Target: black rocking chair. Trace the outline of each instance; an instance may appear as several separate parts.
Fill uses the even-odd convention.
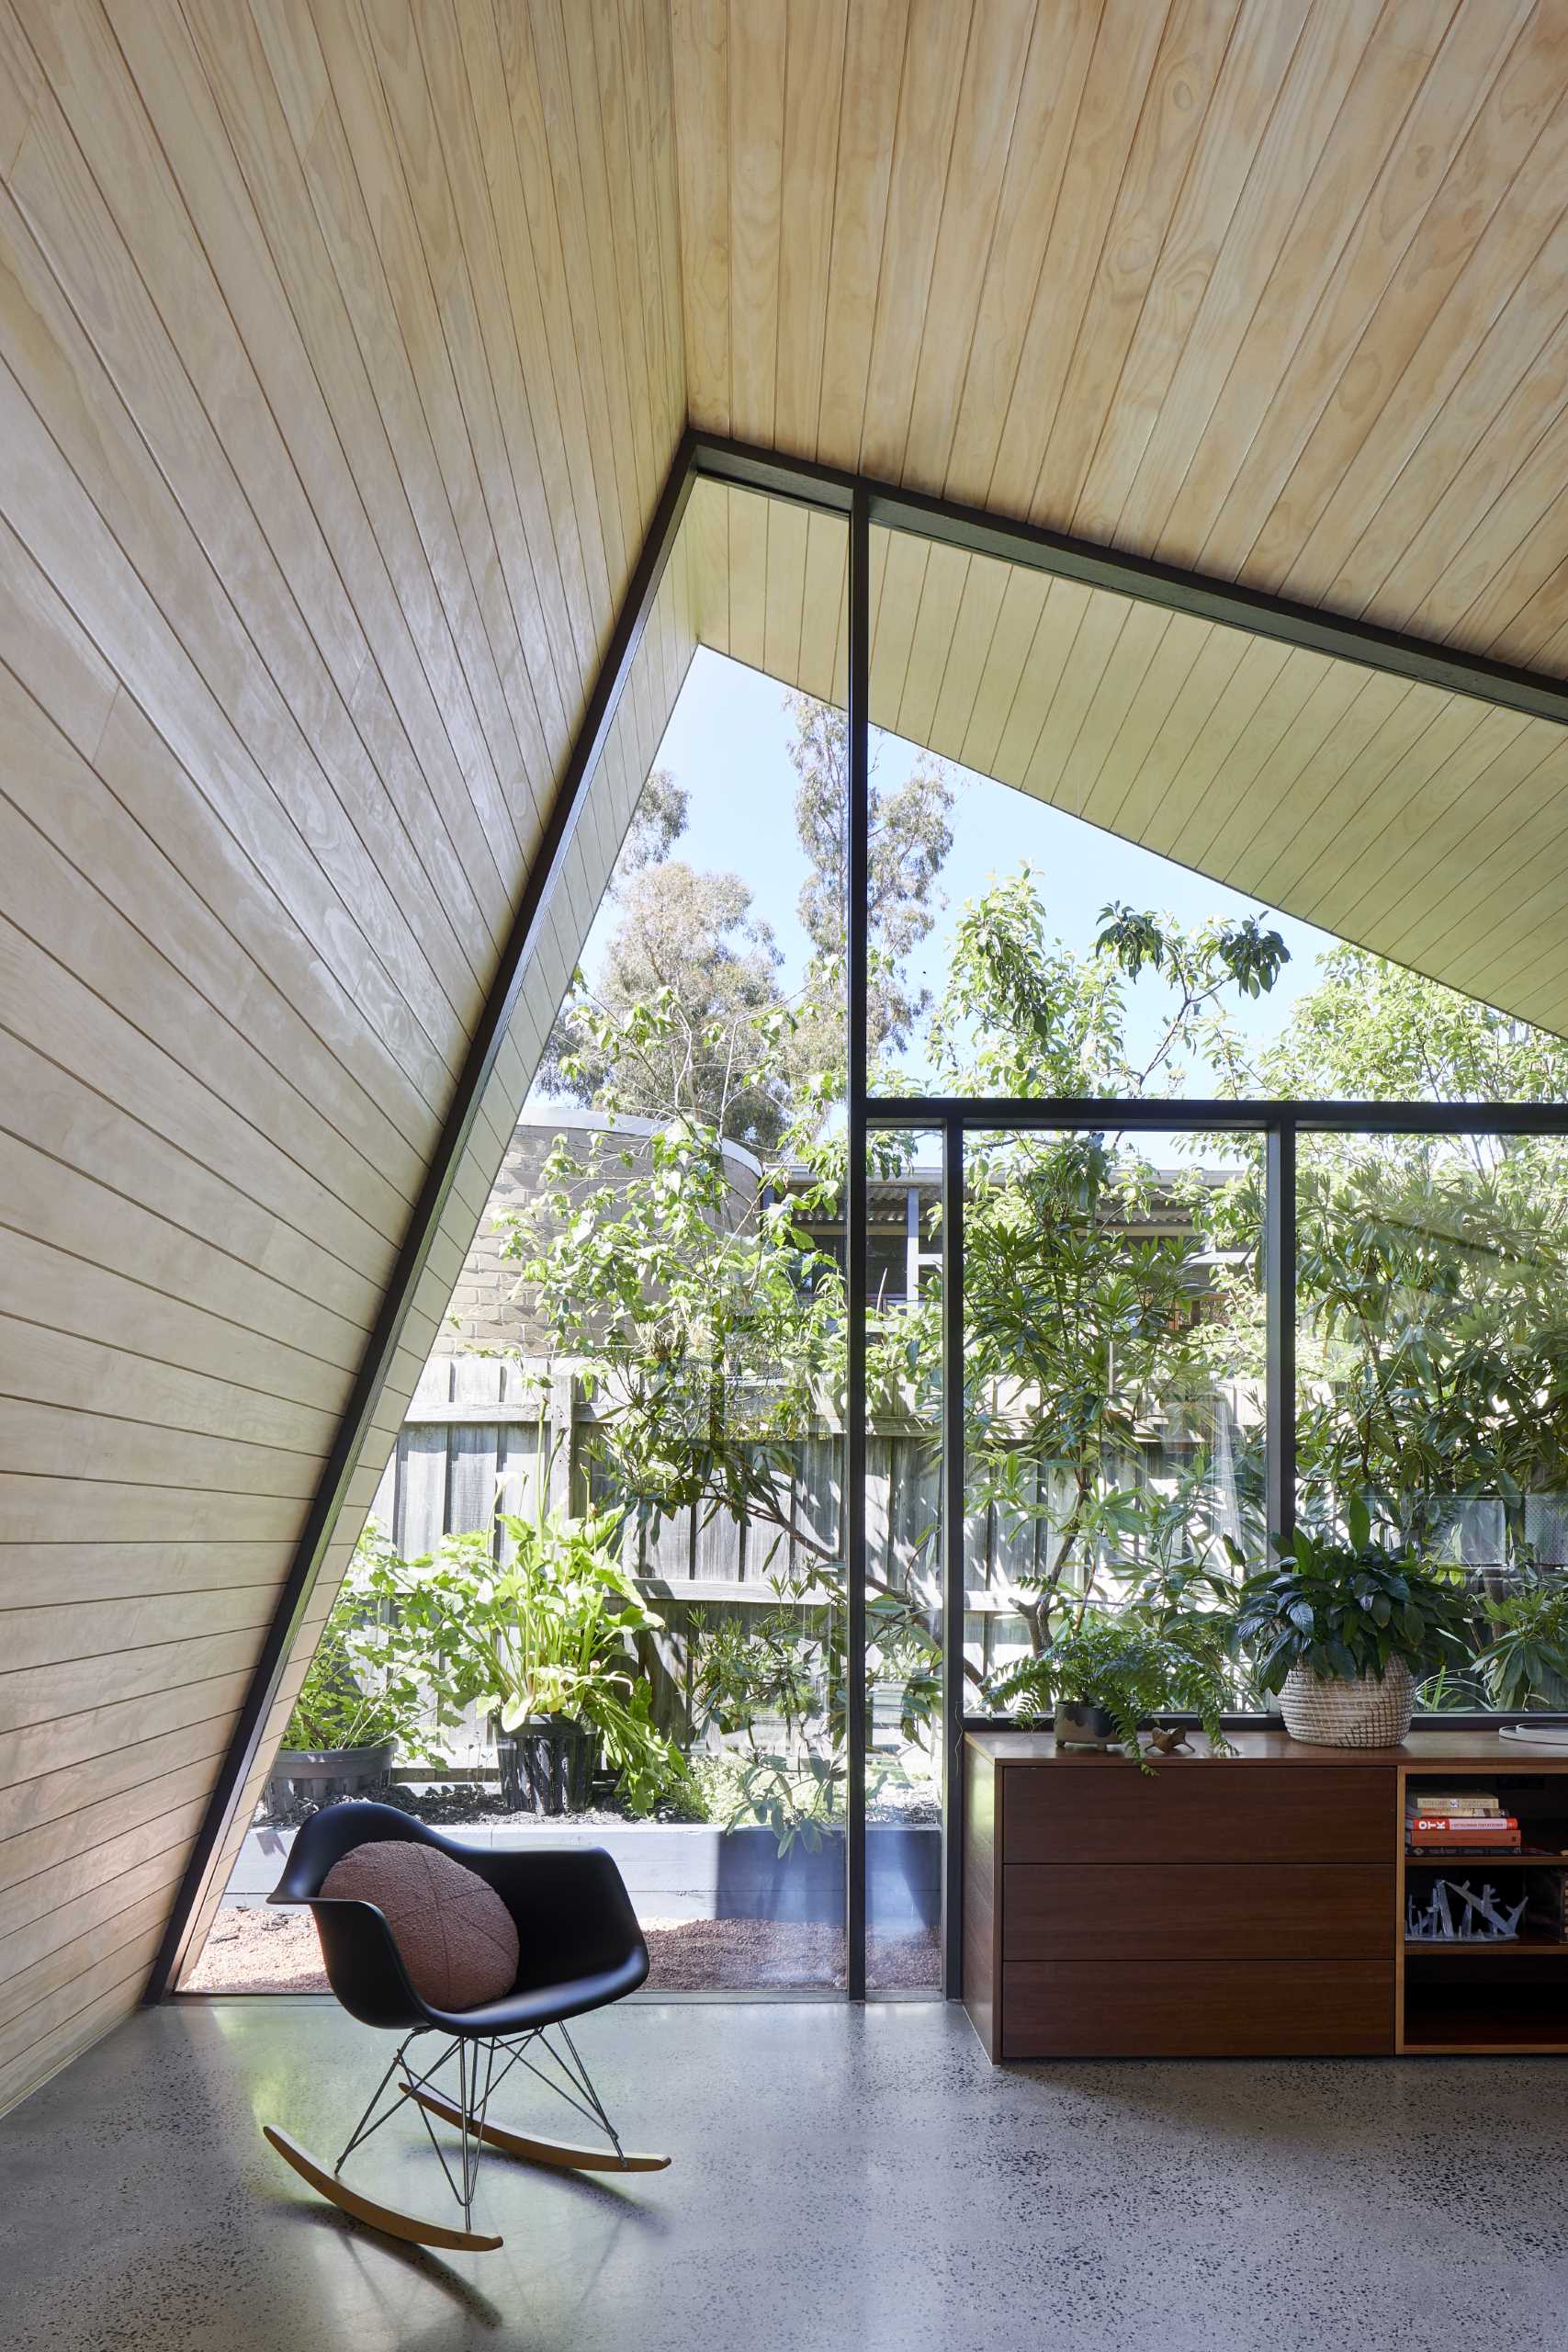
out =
[[[649,1954],[619,1871],[604,1850],[492,1851],[457,1844],[392,1807],[360,1801],[325,1808],[298,1833],[270,1904],[310,1905],[318,1925],[329,1982],[341,2005],[366,2025],[404,2035],[344,2150],[330,2172],[285,2132],[264,2126],[265,2138],[303,2179],[339,2209],[393,2236],[446,2250],[492,2251],[503,2240],[473,2231],[472,2211],[479,2155],[486,2145],[527,2162],[560,2169],[649,2171],[665,2168],[669,2157],[626,2152],[592,2083],[565,2022],[633,1993],[649,1975]],[[409,1839],[432,1846],[475,1871],[495,1890],[517,1926],[521,1955],[517,1981],[508,1995],[467,2011],[446,2012],[429,2006],[412,1986],[382,1910],[367,1901],[321,1897],[320,1888],[336,1861],[363,1842]],[[339,2177],[348,2157],[406,2102],[414,2103],[462,2213],[462,2228],[407,2214],[351,2190]],[[521,2135],[489,2120],[491,2093],[520,2064],[608,2135],[609,2147],[583,2146]],[[429,2120],[433,2115],[457,2129],[460,2141],[456,2177]],[[446,2044],[430,2064],[410,2064],[410,2047],[429,2033]],[[457,2083],[433,2086],[455,2056]]]

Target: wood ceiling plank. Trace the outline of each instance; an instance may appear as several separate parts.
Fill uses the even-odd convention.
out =
[[[182,17],[228,145],[199,175],[171,129],[164,143],[182,166],[182,186],[240,329],[363,627],[372,653],[350,707],[371,743],[383,740],[372,696],[380,683],[422,765],[469,881],[493,927],[507,894],[491,842],[494,814],[510,829],[477,701],[412,515],[332,265],[268,62],[248,9],[194,0]],[[133,10],[119,35],[132,59],[147,28],[147,12]],[[311,39],[310,48],[326,103],[325,72]],[[299,55],[274,47],[280,71]],[[186,77],[171,103],[191,104]]]
[[[773,439],[779,447],[807,457],[815,453],[827,328],[829,262],[836,209],[840,115],[851,11],[850,0],[802,0],[788,12],[788,55],[782,133],[780,223],[788,232],[775,236],[778,287]]]
[[[1392,702],[1382,677],[1348,663],[1329,663],[1283,735],[1275,735],[1272,714],[1265,709],[1237,741],[1227,761],[1211,780],[1201,802],[1190,812],[1184,838],[1198,866],[1218,856],[1227,865],[1250,854],[1259,823],[1268,824],[1269,811],[1311,801],[1321,775],[1337,774],[1337,745],[1372,740]]]
[[[1432,941],[1458,937],[1472,944],[1452,956],[1453,985],[1474,993],[1486,972],[1485,985],[1506,984],[1516,973],[1529,968],[1540,946],[1539,927],[1550,922],[1553,938],[1560,936],[1561,888],[1558,878],[1568,819],[1568,735],[1559,729],[1555,746],[1528,785],[1483,812],[1466,845],[1462,865],[1445,890],[1431,882],[1423,889],[1420,921],[1409,933],[1416,953],[1430,954]],[[1445,944],[1442,960],[1447,970],[1450,956]]]
[[[1401,791],[1406,777],[1425,771],[1431,757],[1454,738],[1431,734],[1438,719],[1447,718],[1452,698],[1385,677],[1370,685],[1353,709],[1350,725],[1338,730],[1321,761],[1313,763],[1290,800],[1258,828],[1235,870],[1249,876],[1244,886],[1277,903],[1280,889],[1296,904],[1329,874],[1337,847],[1359,811],[1375,797]]]
[[[0,322],[15,373],[6,379],[16,435],[43,454],[36,416],[41,405],[75,471],[74,498],[86,489],[121,552],[164,580],[165,619],[185,660],[223,686],[224,724],[288,793],[323,867],[379,932],[381,956],[429,1034],[451,1023],[449,989],[471,1002],[475,978],[444,915],[425,923],[422,941],[398,906],[385,874],[378,880],[359,828],[378,827],[412,903],[429,885],[329,682],[318,669],[299,678],[308,736],[265,667],[192,530],[164,487],[144,488],[146,468],[139,444],[120,432],[124,415],[100,379],[76,323],[40,277],[42,263],[14,210],[0,198]],[[256,537],[228,557],[229,576],[248,575],[285,650],[309,665],[318,659],[290,605],[265,575],[270,558]],[[72,151],[62,143],[46,167],[45,144],[57,127],[39,115],[16,175],[39,216],[48,190],[72,176]],[[331,790],[312,741],[332,762],[342,797]],[[125,603],[148,604],[140,582],[126,579]],[[60,454],[51,449],[44,462],[60,470]],[[191,473],[199,478],[199,456],[193,449]]]
[[[781,198],[789,19],[784,10],[751,7],[733,0],[728,12],[728,49],[730,397],[730,432],[739,439],[764,446],[773,440],[779,329]]]
[[[1091,592],[1068,579],[1053,579],[1041,610],[1030,653],[1010,702],[998,744],[993,772],[1006,781],[1023,785],[1060,681],[1074,653],[1077,639],[1091,602]]]
[[[1039,296],[1031,311],[984,500],[1012,513],[1026,513],[1040,482],[1042,461],[1100,267],[1108,232],[1166,29],[1168,7],[1141,0],[1106,0],[1093,58],[1081,92],[1042,270]]]
[[[541,461],[548,471],[557,462],[549,418],[551,404],[558,413],[560,443],[591,611],[587,675],[594,673],[605,637],[605,619],[619,592],[625,552],[606,514],[615,505],[613,461],[592,440],[575,351],[564,249],[545,143],[545,130],[526,21],[522,9],[507,5],[496,15],[490,0],[459,0],[458,18],[502,248],[514,323],[522,350],[534,362],[528,372]],[[557,527],[562,541],[570,537],[564,519]]]
[[[1074,635],[1071,657],[1059,673],[1024,777],[1025,787],[1039,797],[1063,806],[1071,797],[1068,776],[1082,727],[1109,666],[1119,659],[1122,636],[1136,610],[1127,599],[1091,593]]]
[[[1135,695],[1126,696],[1099,772],[1080,793],[1078,813],[1096,824],[1106,824],[1111,812],[1119,814],[1155,749],[1171,723],[1175,710],[1212,632],[1207,625],[1180,614],[1162,613],[1162,628]]]
[[[916,369],[960,99],[967,74],[974,14],[971,0],[912,0],[885,205],[859,457],[862,469],[879,479],[898,479],[904,457],[909,389]]]
[[[508,221],[514,279],[509,272],[487,159],[486,125],[496,153],[496,173],[516,206],[517,175],[499,55],[488,10],[468,12],[491,33],[481,99],[477,94],[452,0],[434,0],[417,14],[416,27],[432,115],[439,130],[457,238],[463,254],[504,452],[505,474],[516,504],[548,641],[551,665],[568,733],[575,729],[593,673],[596,634],[552,372],[547,365],[525,366],[524,352],[541,355],[545,347],[532,255],[513,211]],[[514,302],[527,323],[520,333]]]
[[[682,126],[677,147],[684,324],[684,355],[690,417],[694,425],[725,434],[730,431],[730,242],[728,81],[728,0],[671,0],[673,74],[676,104]]]
[[[1311,0],[1278,0],[1267,7],[1243,1],[1113,392],[1100,422],[1098,437],[1071,519],[1076,534],[1110,543],[1134,478],[1210,287],[1269,123],[1279,108],[1290,106],[1292,60],[1309,17]]]
[[[1036,0],[991,0],[975,11],[957,102],[925,311],[946,323],[941,338],[923,334],[914,356],[904,439],[897,456],[897,477],[922,490],[942,491],[952,436],[1010,162],[1010,147],[1033,46],[1053,47],[1058,36],[1055,24],[1044,25]]]
[[[102,884],[92,881],[9,799],[0,795],[0,914],[44,954],[52,910],[62,910],[79,932],[75,975],[110,1006],[135,1001],[141,1033],[242,1121],[254,1138],[254,1176],[265,1189],[265,1170],[281,1154],[310,1173],[310,1182],[352,1195],[358,1204],[351,1241],[359,1243],[361,1223],[392,1239],[405,1226],[414,1187],[403,1192],[321,1114],[310,1095],[279,1073],[245,1032],[211,1001],[138,926],[141,901],[105,872]],[[80,763],[35,706],[0,676],[0,720],[30,760],[30,775],[52,784],[61,801],[90,800]],[[148,921],[156,925],[161,902]]]
[[[1327,592],[1354,610],[1355,587],[1345,576],[1354,550],[1393,493],[1418,484],[1428,503],[1473,444],[1477,392],[1485,385],[1479,420],[1489,418],[1565,310],[1562,266],[1545,251],[1568,203],[1568,100],[1557,98],[1555,112],[1509,180],[1509,140],[1537,114],[1529,90],[1518,93],[1517,109],[1506,74],[1495,85],[1451,179],[1468,164],[1477,206],[1495,197],[1495,208],[1439,303],[1430,304],[1416,347],[1394,354],[1374,321],[1364,350],[1342,375],[1286,486],[1285,503],[1299,501],[1298,481],[1308,485],[1311,527],[1293,523],[1296,551],[1276,575],[1281,593],[1297,597]],[[1270,517],[1248,560],[1249,576],[1259,576],[1277,529]],[[1416,246],[1438,233],[1452,209],[1452,198],[1429,209]],[[1378,526],[1384,564],[1409,535],[1396,530],[1382,537],[1398,509],[1393,507]],[[1555,70],[1537,82],[1556,98],[1563,75]],[[1483,130],[1493,141],[1478,157],[1467,154]],[[1500,356],[1508,371],[1500,388],[1492,373]]]
[[[1129,839],[1141,841],[1239,668],[1248,644],[1239,632],[1209,627],[1200,630],[1192,662],[1152,743],[1135,763],[1130,751],[1114,792],[1103,795],[1096,820]]]
[[[830,463],[862,448],[886,211],[904,67],[911,25],[911,0],[857,0],[849,12],[838,147],[821,382],[814,454]],[[694,423],[705,421],[694,407]]]
[[[1221,245],[1220,254],[1115,522],[1115,544],[1137,548],[1167,547],[1165,528],[1173,503],[1210,426],[1251,323],[1264,303],[1290,300],[1292,281],[1321,257],[1310,242],[1292,235],[1327,153],[1344,107],[1380,27],[1381,10],[1350,5],[1314,8],[1289,63],[1279,99]],[[1319,245],[1325,232],[1321,218],[1314,225]]]
[[[495,646],[491,639],[446,489],[342,120],[329,85],[304,144],[295,146],[295,166],[321,241],[312,292],[290,284],[290,302],[307,334],[344,446],[358,469],[377,465],[366,494],[380,544],[393,550],[394,576],[406,606],[425,568],[436,593],[441,628],[461,650],[462,679],[482,738],[482,756],[471,752],[464,770],[477,807],[502,857],[518,837],[503,779],[522,757]],[[299,50],[315,51],[315,33],[302,0],[298,0],[296,39],[285,40],[282,19],[265,7],[251,14],[274,90]],[[293,209],[293,177],[279,156],[271,189],[275,200],[291,206],[272,245],[286,259],[299,253],[303,232]],[[413,530],[404,562],[397,564],[403,515]],[[384,441],[389,464],[380,469],[378,444]]]
[[[1383,819],[1374,844],[1367,842],[1360,871],[1373,885],[1375,921],[1404,955],[1413,956],[1423,944],[1422,921],[1428,899],[1427,878],[1436,865],[1450,859],[1469,863],[1477,831],[1540,775],[1557,747],[1557,730],[1543,721],[1528,721],[1521,727],[1504,725],[1500,714],[1467,741],[1493,755],[1477,763],[1463,757],[1435,763],[1393,813],[1372,811],[1374,820]],[[1354,903],[1366,911],[1365,894]]]
[[[1364,612],[1375,605],[1395,626],[1405,626],[1481,524],[1499,490],[1517,469],[1537,463],[1540,446],[1568,399],[1568,229],[1561,228],[1550,237],[1469,368],[1425,434],[1413,459],[1369,514],[1333,582],[1335,598],[1349,612]]]
[[[1240,0],[1173,0],[1148,77],[1136,128],[1077,338],[1029,501],[1031,519],[1067,528],[1073,525],[1105,421],[1117,402],[1120,379],[1189,180],[1235,29]]]
[[[309,1501],[325,1453],[322,1415],[306,1419],[297,1408],[275,1408],[242,1391],[232,1434],[211,1431],[211,1414],[195,1393],[204,1383],[129,1355],[119,1359],[62,1333],[47,1349],[39,1344],[36,1327],[3,1332],[12,1390],[29,1387],[39,1394],[9,1396],[0,1439],[0,1464],[8,1471],[51,1477],[76,1474],[84,1479],[170,1487],[181,1483],[210,1492]],[[74,1403],[67,1388],[73,1378],[89,1383],[85,1394],[107,1411]],[[183,1415],[196,1427],[159,1419],[165,1412]],[[266,1438],[244,1435],[246,1427],[267,1431]],[[287,1433],[289,1444],[272,1442]]]
[[[960,753],[964,765],[989,774],[997,759],[1002,733],[1031,654],[1051,584],[1047,575],[1000,563],[983,567],[987,575],[993,571],[1004,580],[1003,593],[992,625],[969,720]]]
[[[931,547],[929,542],[899,534],[873,534],[882,540],[886,568],[871,628],[869,676],[869,709],[874,726],[896,733]],[[732,582],[732,599],[739,583]]]
[[[800,683],[802,689],[823,702],[835,702],[840,695],[835,663],[847,595],[848,527],[840,519],[814,510],[808,520],[807,560],[802,611]]]
[[[939,690],[928,730],[929,745],[942,757],[962,760],[990,650],[996,639],[998,618],[1010,577],[1010,567],[975,555],[968,560],[960,600],[946,647]]]
[[[160,1896],[144,1893],[125,1909],[110,1908],[108,1915],[88,1927],[33,1967],[9,1977],[0,1996],[7,2024],[31,2011],[30,2030],[41,2038],[95,1996],[94,1977],[107,1961],[118,1962],[107,1981],[116,1984],[123,1982],[127,1962],[152,1934],[160,1911]]]
[[[1353,766],[1279,859],[1269,879],[1288,890],[1292,903],[1313,908],[1314,921],[1348,899],[1359,903],[1371,889],[1381,896],[1377,878],[1404,816],[1416,796],[1427,793],[1437,780],[1478,777],[1525,722],[1515,715],[1486,711],[1433,689],[1416,685],[1410,691],[1392,724],[1390,741],[1398,751],[1394,761],[1362,777]]]
[[[422,979],[405,922],[389,908],[386,923],[377,922],[384,890],[357,888],[365,853],[312,765],[291,718],[273,701],[259,714],[269,766],[265,776],[169,624],[148,602],[142,583],[59,454],[9,369],[0,369],[0,492],[13,527],[107,657],[135,677],[142,707],[240,840],[288,884],[312,931],[334,943],[346,990],[368,1016],[349,1032],[369,1077],[369,1059],[381,1065],[387,1046],[427,1101],[443,1099],[451,1077],[445,1061],[392,977],[393,969],[439,1027],[429,973]],[[374,946],[330,881],[321,858],[335,865],[365,923],[378,932]],[[236,638],[227,641],[239,665],[231,683],[235,693],[255,681]],[[170,516],[170,550],[186,540],[185,526]],[[278,820],[287,798],[306,834]]]
[[[773,501],[768,513],[766,600],[762,666],[776,678],[800,676],[808,537],[808,514],[806,508]]]
[[[952,497],[975,504],[987,497],[1031,319],[1040,297],[1051,233],[1085,87],[1100,33],[1104,0],[1042,0],[1021,78],[988,251],[973,289],[973,314],[966,335],[956,312],[962,368],[943,339],[931,338],[932,350],[916,387],[919,435],[912,428],[908,459],[915,480],[930,477]],[[969,289],[954,289],[967,308]]]
[[[616,479],[621,482],[626,546],[632,563],[639,550],[644,519],[652,511],[662,485],[662,467],[653,461],[649,388],[639,334],[640,304],[636,293],[635,225],[618,207],[615,161],[618,119],[609,117],[610,87],[601,71],[601,49],[594,36],[594,13],[559,5],[559,0],[539,0],[536,11],[536,55],[555,57],[554,40],[539,41],[539,24],[559,25],[570,105],[584,238],[592,264],[598,345],[612,432],[625,437],[616,449]],[[565,155],[561,131],[558,129],[555,143]],[[640,665],[632,688],[640,694]]]
[[[1434,134],[1458,140],[1470,111],[1470,92],[1460,95],[1455,75],[1433,71],[1446,31],[1461,16],[1444,2],[1414,19],[1401,9],[1385,9],[1348,89],[1197,447],[1161,525],[1161,540],[1196,564],[1208,548],[1215,568],[1227,569],[1226,516],[1257,519],[1258,508],[1243,505],[1239,485],[1266,478],[1269,420],[1287,404],[1306,428],[1327,391],[1323,379],[1303,374],[1292,401],[1280,402],[1282,383],[1296,384],[1295,353],[1316,337],[1333,340],[1334,322],[1377,295],[1414,232],[1425,190],[1419,175],[1420,147],[1409,126],[1421,119],[1424,96],[1435,108]],[[1365,198],[1346,202],[1346,173]],[[1255,437],[1265,454],[1252,459]]]
[[[770,521],[770,501],[755,493],[732,488],[728,495],[729,630],[731,657],[757,669],[763,666],[766,627],[767,550]]]
[[[1228,671],[1223,649],[1216,644],[1213,663],[1205,675],[1224,674],[1224,686],[1173,771],[1164,778],[1157,800],[1152,797],[1138,838],[1143,846],[1165,852],[1182,840],[1186,821],[1246,732],[1261,728],[1263,742],[1277,741],[1284,733],[1326,665],[1280,644],[1244,639],[1239,661]]]
[[[243,1699],[247,1677],[243,1672],[181,1684],[140,1700],[118,1701],[0,1737],[0,1828],[7,1837],[55,1815],[68,1775],[74,1775],[76,1797],[80,1799],[82,1766],[104,1758],[101,1788],[116,1785],[119,1771],[140,1770],[140,1758],[152,1743],[195,1726],[231,1722]]]
[[[932,542],[928,550],[917,616],[907,662],[895,731],[912,742],[930,743],[936,710],[945,676],[972,561],[967,552]]]
[[[538,835],[538,789],[561,724],[536,641],[532,663],[525,637],[533,617],[522,589],[520,559],[508,580],[466,423],[469,410],[483,408],[470,292],[457,257],[439,303],[423,247],[415,189],[432,212],[438,158],[416,108],[412,75],[394,73],[392,57],[379,51],[359,0],[331,0],[312,10],[315,30],[332,83],[333,103],[318,122],[311,152],[340,131],[375,244],[391,315],[384,323],[385,339],[397,345],[401,372],[411,379],[475,601],[480,612],[517,749],[514,760],[498,763],[515,841],[527,851]],[[359,255],[334,256],[342,284],[344,269],[364,270]],[[404,138],[428,156],[423,174],[403,150]],[[443,314],[451,307],[454,339],[449,346]],[[392,113],[394,93],[405,107],[401,120]],[[380,355],[370,369],[378,381]]]
[[[1264,413],[1205,546],[1204,561],[1225,571],[1243,568],[1258,585],[1278,586],[1287,575],[1319,509],[1318,478],[1336,481],[1355,444],[1357,419],[1376,410],[1379,390],[1404,367],[1479,242],[1501,197],[1517,156],[1533,143],[1551,106],[1551,50],[1529,40],[1529,0],[1517,7],[1458,13],[1289,366],[1297,396]]]
[[[1172,618],[1167,610],[1149,605],[1133,605],[1122,617],[1112,653],[1095,685],[1055,800],[1075,815],[1085,815],[1095,797],[1125,725],[1145,698],[1157,705],[1168,693],[1161,673],[1156,670]]]

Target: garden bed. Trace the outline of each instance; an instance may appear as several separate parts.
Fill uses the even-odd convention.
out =
[[[733,1917],[646,1922],[644,1930],[651,1959],[649,1991],[682,1992],[834,1988],[843,1984],[842,1930],[831,1922]],[[324,1993],[329,1990],[312,1918],[304,1910],[231,1906],[220,1913],[197,1969],[182,1989],[202,1993]],[[934,1931],[899,1937],[874,1936],[868,1941],[868,1977],[874,1989],[887,1992],[935,1989],[940,1983],[940,1951]]]

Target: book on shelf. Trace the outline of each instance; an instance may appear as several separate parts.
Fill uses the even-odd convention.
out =
[[[1433,1833],[1438,1834],[1458,1833],[1484,1839],[1505,1838],[1519,1829],[1518,1818],[1509,1815],[1469,1816],[1424,1811],[1407,1817],[1407,1825],[1415,1834]]]
[[[1493,1793],[1472,1792],[1435,1793],[1422,1791],[1411,1803],[1411,1810],[1425,1815],[1498,1816],[1504,1813],[1501,1801]]]
[[[1472,1837],[1463,1830],[1421,1830],[1420,1835],[1413,1831],[1404,1845],[1410,1853],[1523,1853],[1523,1840],[1517,1830],[1509,1830],[1507,1837]]]

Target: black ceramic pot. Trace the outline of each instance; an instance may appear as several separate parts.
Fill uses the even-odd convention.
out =
[[[497,1730],[496,1747],[502,1798],[512,1810],[556,1817],[585,1809],[589,1801],[598,1745],[592,1731],[575,1718],[553,1715],[526,1719],[511,1734]]]
[[[1114,1719],[1107,1709],[1099,1706],[1058,1702],[1055,1708],[1054,1729],[1058,1745],[1103,1747],[1115,1741],[1116,1734]]]

